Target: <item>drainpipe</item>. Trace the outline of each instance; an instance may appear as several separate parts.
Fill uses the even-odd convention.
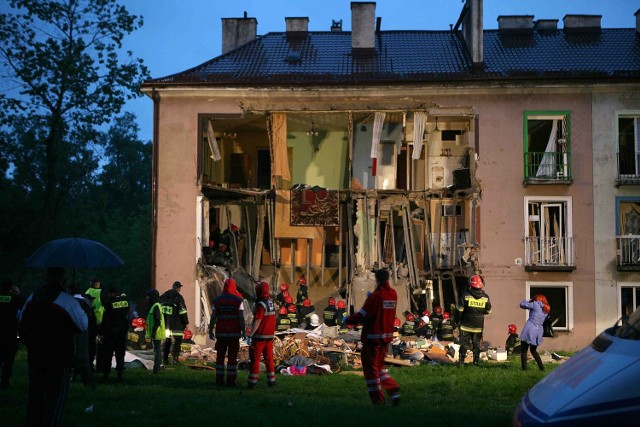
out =
[[[152,204],[151,245],[151,257],[150,261],[151,275],[151,285],[153,289],[157,289],[156,282],[156,264],[157,242],[158,203],[158,193],[157,189],[158,175],[159,151],[159,120],[160,96],[154,87],[152,91],[153,109],[153,135],[152,158]]]

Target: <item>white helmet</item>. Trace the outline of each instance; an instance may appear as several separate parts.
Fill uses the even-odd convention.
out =
[[[315,314],[315,313],[310,316],[310,325],[316,327],[320,325],[319,315]]]

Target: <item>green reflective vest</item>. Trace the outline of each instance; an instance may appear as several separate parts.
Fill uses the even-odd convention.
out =
[[[156,302],[151,308],[148,313],[146,321],[147,324],[146,329],[146,338],[156,340],[164,340],[166,337],[166,333],[164,317],[162,314],[162,307],[160,303]],[[155,328],[156,318],[159,319],[159,324],[154,337],[151,337],[151,334],[154,328]],[[154,310],[156,310],[157,316],[154,316]]]

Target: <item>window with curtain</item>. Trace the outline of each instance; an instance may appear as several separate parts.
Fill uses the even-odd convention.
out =
[[[570,117],[568,112],[525,112],[524,118],[525,126],[524,144],[525,176],[526,181],[547,180],[567,181],[571,179],[570,145]]]
[[[574,261],[571,210],[571,197],[552,197],[544,198],[528,197],[524,199],[526,204],[525,215],[525,244],[526,266],[574,266]]]

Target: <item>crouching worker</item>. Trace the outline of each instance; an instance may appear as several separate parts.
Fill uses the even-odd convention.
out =
[[[211,319],[209,327],[209,336],[212,340],[216,339],[215,348],[217,353],[216,360],[216,384],[220,386],[225,385],[225,356],[227,356],[226,377],[226,385],[232,387],[236,385],[237,369],[237,358],[240,346],[239,339],[245,337],[245,324],[243,312],[243,299],[237,290],[235,279],[227,278],[224,283],[223,292],[213,300]]]
[[[265,282],[261,282],[256,287],[256,296],[258,300],[255,306],[254,313],[254,318],[251,330],[251,335],[250,356],[251,366],[250,373],[248,377],[248,384],[249,388],[254,388],[258,382],[260,361],[261,355],[264,359],[267,373],[267,383],[269,387],[275,386],[275,368],[273,354],[273,343],[276,320],[274,301],[270,298],[269,284]]]
[[[380,269],[375,272],[377,287],[367,298],[363,306],[357,313],[353,314],[346,319],[346,324],[363,324],[361,339],[363,346],[361,353],[364,375],[371,402],[375,405],[384,405],[386,401],[382,389],[384,388],[389,395],[393,404],[398,405],[400,400],[399,385],[389,374],[385,367],[384,361],[387,351],[388,344],[393,340],[394,324],[396,315],[397,295],[388,283],[389,273],[387,269]]]

